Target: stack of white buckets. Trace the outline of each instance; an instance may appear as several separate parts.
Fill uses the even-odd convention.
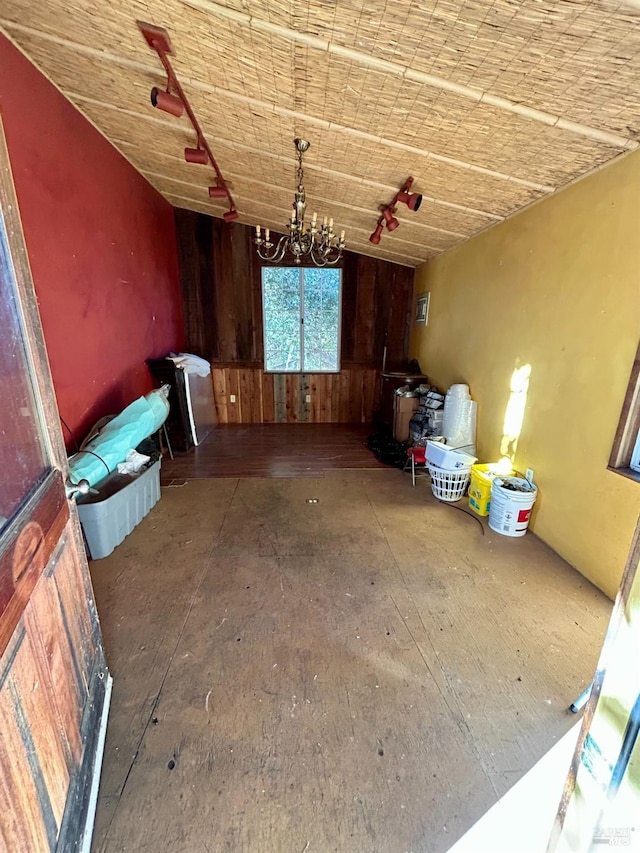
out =
[[[471,400],[469,393],[469,386],[465,384],[452,384],[448,390],[445,399],[443,421],[443,434],[449,447],[465,451],[471,455],[475,455],[476,414],[477,405],[475,401]]]
[[[514,537],[524,536],[528,527],[531,512],[537,496],[537,487],[525,479],[518,477],[497,478],[493,480],[488,524],[491,529],[503,535]],[[452,384],[448,390],[445,399],[443,421],[443,434],[446,440],[447,446],[475,455],[476,414],[477,404],[470,397],[468,384]]]

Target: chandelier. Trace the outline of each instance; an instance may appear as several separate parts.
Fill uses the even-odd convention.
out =
[[[289,234],[281,236],[276,243],[271,241],[269,228],[265,229],[263,235],[261,226],[256,226],[256,234],[255,241],[259,257],[263,260],[275,263],[280,262],[287,251],[291,252],[295,264],[299,264],[303,258],[308,258],[317,266],[334,265],[341,259],[345,243],[345,231],[343,230],[338,238],[333,229],[333,219],[325,216],[321,225],[314,211],[309,227],[305,227],[305,210],[306,206],[302,162],[303,155],[310,146],[310,142],[296,137],[294,141],[298,160],[297,176],[298,184],[290,220],[288,224]]]

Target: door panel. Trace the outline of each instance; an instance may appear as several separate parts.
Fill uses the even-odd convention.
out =
[[[101,758],[98,747],[106,716],[109,677],[105,662],[95,604],[75,506],[67,500],[64,484],[69,472],[58,417],[2,131],[0,127],[0,383],[0,615],[0,849],[20,853],[84,849],[93,819],[92,796]]]
[[[61,473],[54,470],[26,502],[5,532],[0,535],[0,656],[8,643],[29,599],[57,544],[69,517],[70,509],[65,496]]]
[[[56,573],[59,562],[67,557],[64,539],[61,545],[62,551],[54,556],[38,584],[25,610],[24,623],[28,635],[33,641],[33,646],[40,664],[55,686],[51,704],[52,714],[56,713],[61,722],[63,731],[69,748],[69,769],[72,774],[79,765],[82,754],[80,731],[82,714],[86,699],[85,680],[77,670],[56,591]]]
[[[52,827],[47,833],[47,821],[43,811],[43,799],[29,767],[29,746],[21,732],[10,686],[10,680],[6,678],[0,692],[0,725],[2,733],[4,751],[0,776],[0,836],[3,841],[3,851],[42,851],[49,850],[55,841],[55,831]]]
[[[48,669],[43,663],[41,656],[30,635],[25,631],[8,678],[9,691],[6,700],[14,720],[28,721],[34,753],[38,758],[45,788],[57,826],[61,825],[70,777],[68,766],[69,760],[69,751],[61,722],[56,715],[51,714],[51,709],[55,704],[55,688]],[[18,699],[22,702],[22,710],[18,712],[15,704]]]

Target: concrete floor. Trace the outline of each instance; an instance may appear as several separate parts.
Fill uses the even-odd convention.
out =
[[[474,518],[434,500],[425,477],[412,489],[410,476],[393,469],[328,471],[318,478],[193,480],[163,489],[160,503],[110,557],[90,564],[114,688],[94,838],[94,851],[290,851],[441,852],[446,850],[576,722],[566,708],[591,680],[612,606],[604,596],[531,533],[521,540],[500,537]]]

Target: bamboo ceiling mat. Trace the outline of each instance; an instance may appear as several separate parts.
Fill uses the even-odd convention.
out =
[[[225,177],[231,182],[241,221],[282,231],[289,217],[295,184],[294,136],[312,141],[304,162],[308,210],[333,217],[338,230],[347,230],[347,248],[413,266],[458,244],[639,144],[640,120],[640,2],[619,3],[608,0],[423,0],[300,2],[265,0],[119,0],[97,5],[87,0],[4,0],[0,27],[89,119],[172,204],[221,216],[226,205],[207,199],[212,169],[183,162],[182,149],[197,142],[187,118],[177,119],[151,108],[149,88],[166,84],[161,64],[140,34],[135,21],[144,20],[168,29],[175,54],[172,63]],[[402,226],[374,247],[368,240],[382,204],[386,204],[410,174],[426,200],[416,214],[401,205],[397,214]]]

